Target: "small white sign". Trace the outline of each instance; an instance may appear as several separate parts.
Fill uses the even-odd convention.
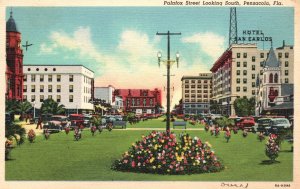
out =
[[[136,114],[142,114],[142,109],[136,109]]]
[[[152,112],[152,110],[151,109],[147,109],[147,114],[151,114]]]

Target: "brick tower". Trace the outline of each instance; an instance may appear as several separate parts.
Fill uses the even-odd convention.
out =
[[[22,101],[23,97],[23,51],[21,48],[21,33],[18,31],[17,26],[13,18],[13,14],[11,10],[10,15],[10,17],[6,23],[6,89],[5,93],[6,99],[11,100],[13,100]]]

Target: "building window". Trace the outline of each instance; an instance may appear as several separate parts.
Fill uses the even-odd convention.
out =
[[[240,53],[237,53],[237,58],[240,58]]]
[[[40,82],[44,82],[44,75],[40,75]]]
[[[280,53],[282,52],[278,53],[278,58],[282,58],[282,53]]]
[[[52,75],[48,75],[48,82],[52,82]]]
[[[197,83],[201,83],[201,80],[198,80]]]
[[[61,96],[59,95],[57,95],[56,99],[58,100],[56,100],[59,104],[61,101]]]
[[[34,73],[32,76],[31,74],[31,82],[35,82],[36,75],[35,77]]]
[[[195,90],[191,90],[191,93],[195,93],[196,91]]]
[[[60,93],[61,91],[61,85],[57,85],[57,92]]]
[[[264,58],[264,53],[260,53],[260,58]]]
[[[288,78],[285,78],[285,83],[289,83],[289,82]]]
[[[252,87],[255,87],[255,82],[252,82]]]
[[[254,72],[255,69],[255,65],[252,65],[252,69]]]
[[[57,75],[57,82],[61,82],[61,75]]]
[[[247,67],[247,62],[243,62],[243,67]]]
[[[185,85],[185,88],[189,88],[189,85]]]
[[[237,78],[236,81],[238,83],[240,83],[240,78]]]
[[[255,74],[252,74],[252,79],[255,79]]]
[[[69,102],[73,102],[73,95],[69,95]]]
[[[27,82],[27,75],[24,75],[23,80],[25,82]]]
[[[285,54],[285,58],[289,58],[289,53],[287,51]]]
[[[23,100],[27,100],[27,95],[23,95]]]
[[[185,93],[189,93],[189,90],[185,90]]]
[[[195,83],[195,80],[191,80],[191,83]]]
[[[285,76],[288,76],[289,72],[288,74],[288,70],[285,70]]]
[[[239,75],[240,75],[240,70],[237,70],[236,74]]]
[[[236,91],[239,92],[240,91],[240,87],[236,87]]]
[[[185,83],[189,83],[189,80],[185,80]]]
[[[252,56],[252,62],[255,62],[256,58],[255,56]]]
[[[247,53],[243,53],[243,58],[247,58]]]
[[[197,90],[197,93],[201,93],[201,90]]]
[[[135,106],[135,99],[133,97],[132,102],[132,106]]]
[[[245,84],[247,83],[247,79],[245,77],[243,80],[244,85]]]
[[[52,92],[52,85],[48,85],[48,92]]]
[[[24,85],[23,88],[23,92],[27,92],[27,85]]]
[[[31,102],[35,102],[35,95],[31,95]]]
[[[35,85],[31,85],[31,92],[35,92]]]
[[[52,95],[48,95],[48,99],[52,99]]]
[[[269,83],[273,83],[273,75],[272,72],[269,76]]]
[[[69,92],[73,92],[73,85],[69,85]]]
[[[198,90],[200,88],[201,90],[202,86],[203,85],[197,85]]]
[[[143,106],[146,106],[146,99],[144,97],[143,102]]]
[[[274,78],[274,83],[278,83],[278,75],[279,74],[275,73]]]
[[[244,70],[243,73],[243,75],[247,75],[247,70]]]
[[[255,95],[255,90],[252,90],[252,95]]]
[[[140,106],[140,99],[137,99],[137,106]]]
[[[237,62],[237,67],[240,67],[240,62]]]
[[[44,92],[44,85],[40,85],[40,92]]]
[[[191,85],[191,88],[195,88],[195,85]]]
[[[44,100],[44,95],[40,95],[40,102],[43,102]]]
[[[189,98],[189,94],[185,94],[185,98]]]
[[[247,87],[243,87],[243,92],[247,92]]]
[[[69,81],[72,82],[73,82],[74,78],[74,76],[73,75],[69,75]]]
[[[289,62],[287,61],[285,61],[285,67],[288,67],[289,66]]]

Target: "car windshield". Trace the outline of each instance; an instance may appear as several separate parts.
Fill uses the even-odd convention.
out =
[[[275,120],[273,121],[274,125],[284,124],[288,124],[288,121],[284,119],[279,119],[281,120]]]
[[[61,121],[63,119],[60,117],[51,117],[51,121]]]
[[[258,120],[258,123],[261,124],[266,124],[270,122],[270,119],[264,119],[262,120]]]
[[[83,120],[83,117],[77,116],[70,116],[70,120]]]

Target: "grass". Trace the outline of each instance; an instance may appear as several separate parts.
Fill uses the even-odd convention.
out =
[[[140,121],[139,123],[130,125],[131,124],[127,123],[127,127],[130,128],[166,128],[166,122],[162,120],[166,119],[165,118],[165,116],[161,117],[158,117],[160,118],[144,121]],[[204,128],[201,124],[191,125],[188,120],[187,124],[187,128]],[[171,121],[170,126],[172,128],[173,128],[173,124]],[[176,121],[184,121],[181,119],[176,119]],[[177,128],[179,129],[184,127],[176,127],[177,130]]]
[[[151,131],[135,130],[114,130],[111,132],[105,131],[92,137],[90,131],[86,130],[83,133],[83,138],[79,141],[74,141],[73,132],[70,132],[68,136],[64,132],[51,135],[49,140],[46,141],[42,136],[38,136],[33,144],[28,142],[12,150],[11,155],[12,160],[5,161],[5,176],[6,180],[43,180],[47,181],[55,180],[60,181],[64,180],[71,181],[77,180],[84,181],[186,181],[292,181],[293,175],[293,153],[289,151],[292,145],[284,141],[281,147],[281,151],[277,160],[281,163],[268,164],[268,159],[264,152],[265,146],[265,142],[259,142],[254,134],[249,134],[247,138],[243,138],[240,133],[233,135],[229,143],[226,143],[222,133],[218,138],[214,137],[204,131],[187,131],[193,136],[198,136],[204,141],[209,141],[216,153],[222,160],[226,168],[222,172],[207,174],[183,175],[166,175],[144,174],[114,171],[109,168],[116,159],[121,158],[121,154],[128,150],[132,143],[141,139],[141,135],[146,135]],[[182,131],[175,131],[178,134]]]

